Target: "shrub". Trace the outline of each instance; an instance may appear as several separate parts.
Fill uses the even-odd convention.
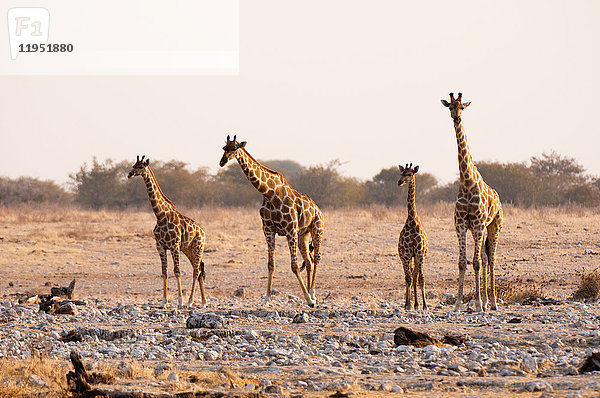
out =
[[[572,295],[572,300],[583,301],[594,300],[600,298],[600,274],[597,268],[590,272],[580,271],[580,281],[579,285],[575,291]]]
[[[69,194],[62,188],[52,181],[42,181],[35,178],[25,177],[21,177],[14,180],[6,177],[0,177],[0,206],[9,206],[25,204],[43,204],[52,203],[65,204],[69,202],[71,198]]]

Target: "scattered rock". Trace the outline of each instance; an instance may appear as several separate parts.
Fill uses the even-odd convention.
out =
[[[292,323],[307,323],[309,320],[309,315],[303,312],[294,316]]]
[[[523,388],[525,391],[534,392],[544,391],[545,392],[549,392],[553,391],[553,387],[548,382],[542,381],[533,381],[531,382],[527,382],[523,384]]]
[[[507,322],[507,323],[512,324],[517,324],[522,322],[522,319],[517,317],[516,317],[509,319]]]
[[[168,374],[167,379],[168,381],[175,382],[179,382],[179,377],[177,373],[173,372],[172,372]]]
[[[239,287],[241,288],[236,289],[233,294],[235,297],[239,297],[242,298],[246,297],[246,292],[244,288],[243,287]]]
[[[600,371],[600,352],[594,352],[585,359],[580,368],[579,371],[580,374],[589,373],[595,371]]]
[[[278,385],[269,385],[265,387],[264,387],[262,391],[262,392],[270,394],[276,394],[281,395],[283,392],[282,387]]]
[[[527,357],[523,359],[522,365],[522,369],[527,372],[533,374],[538,372],[538,367],[535,358],[531,357]]]
[[[40,376],[35,374],[31,374],[28,379],[28,382],[32,385],[39,387],[47,387],[48,385]]]
[[[60,338],[61,341],[66,342],[79,342],[83,341],[83,337],[79,331],[77,330],[72,330],[68,332],[64,335],[64,336]]]
[[[226,323],[223,317],[210,312],[207,313],[197,313],[193,314],[187,319],[186,324],[186,328],[197,328],[220,329],[225,328]]]
[[[75,315],[77,311],[77,310],[76,306],[72,303],[70,301],[59,306],[54,312],[57,314],[62,314]]]

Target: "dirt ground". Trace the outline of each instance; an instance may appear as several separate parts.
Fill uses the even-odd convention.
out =
[[[162,290],[160,264],[152,233],[155,219],[151,211],[131,212],[85,211],[65,209],[25,209],[1,210],[0,243],[2,250],[0,261],[5,295],[28,292],[46,292],[45,283],[66,284],[75,277],[78,282],[77,292],[82,297],[156,298]],[[508,207],[505,211],[505,222],[499,243],[496,276],[520,277],[528,283],[542,285],[546,296],[559,299],[567,298],[578,284],[581,272],[600,266],[600,257],[589,253],[600,252],[600,209],[554,209],[524,210]],[[323,258],[318,270],[317,291],[319,300],[345,300],[355,296],[390,299],[403,295],[403,272],[397,254],[397,240],[405,219],[406,209],[368,208],[367,209],[325,210],[325,235],[323,245]],[[184,212],[200,223],[207,234],[205,261],[207,294],[216,297],[230,297],[237,288],[244,287],[249,297],[260,297],[266,291],[266,247],[257,208],[205,208]],[[444,293],[457,293],[457,242],[452,219],[452,205],[440,205],[418,209],[431,246],[424,267],[426,290],[439,298]],[[274,288],[278,291],[300,296],[300,289],[290,270],[289,251],[285,240],[278,236]],[[190,287],[191,268],[186,258],[181,265],[184,290]],[[466,293],[473,284],[473,271],[469,269],[466,277]],[[173,295],[176,280],[170,277],[170,288]],[[472,253],[472,242],[468,241],[468,253]]]
[[[74,277],[77,281],[76,295],[84,299],[100,298],[112,303],[144,303],[162,296],[160,264],[152,232],[156,220],[150,211],[89,211],[59,208],[40,209],[20,208],[16,209],[0,209],[0,281],[5,299],[12,299],[22,293],[41,294],[49,292],[49,286],[66,286]],[[390,209],[375,207],[362,209],[325,209],[325,234],[322,260],[317,275],[317,300],[330,308],[350,308],[379,309],[384,301],[392,309],[403,308],[404,278],[397,251],[398,236],[406,216],[406,208]],[[521,281],[522,287],[540,289],[544,296],[561,300],[568,299],[579,284],[582,272],[588,272],[600,266],[600,209],[563,208],[525,210],[505,206],[505,222],[499,243],[496,274],[500,279]],[[216,308],[217,299],[231,298],[237,289],[244,288],[247,300],[236,300],[236,309],[254,310],[266,289],[266,247],[257,208],[208,208],[181,211],[198,221],[207,234],[205,262],[208,309]],[[429,238],[429,254],[424,264],[425,289],[434,313],[448,312],[452,307],[446,305],[444,294],[457,291],[457,242],[452,219],[452,205],[441,204],[434,206],[421,206],[418,211]],[[290,270],[287,242],[278,236],[274,285],[279,297],[302,296],[297,282]],[[357,327],[356,333],[393,332],[393,324]],[[185,258],[181,267],[185,298],[191,283],[191,267]],[[472,268],[467,270],[465,290],[468,294],[474,284]],[[543,340],[544,329],[523,325]],[[427,330],[441,333],[446,325],[430,325]],[[170,299],[174,298],[175,280],[170,277]],[[301,333],[311,333],[311,326],[304,325]],[[309,310],[303,302],[299,302],[298,310]],[[485,383],[478,387],[480,393],[486,393]],[[320,325],[317,331],[326,332],[327,326]],[[469,240],[468,253],[472,253],[472,244]],[[498,312],[509,311],[503,305]]]

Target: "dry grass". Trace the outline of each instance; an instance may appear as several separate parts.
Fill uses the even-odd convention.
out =
[[[525,281],[520,277],[507,277],[497,278],[496,283],[496,293],[498,298],[508,303],[519,303],[526,299],[537,297],[543,297],[543,290],[544,286],[542,283],[531,281]]]
[[[572,297],[573,300],[582,301],[587,301],[594,300],[600,298],[600,273],[598,267],[590,272],[586,272],[583,269],[580,273],[580,282]]]
[[[0,397],[21,397],[25,395],[36,395],[48,397],[64,397],[68,396],[68,389],[65,376],[68,371],[65,363],[46,357],[45,355],[35,354],[31,358],[23,360],[7,359],[0,359]],[[47,386],[39,386],[32,384],[29,380],[30,375],[35,375],[39,376],[46,382]]]
[[[496,297],[507,303],[519,303],[527,299],[538,297],[543,297],[544,284],[529,279],[525,280],[520,276],[515,276],[508,274],[510,275],[501,276],[496,278]],[[474,297],[474,291],[472,290],[463,296],[463,302],[466,303],[470,302]]]

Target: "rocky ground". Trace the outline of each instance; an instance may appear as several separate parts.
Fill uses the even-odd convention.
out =
[[[380,301],[378,309],[366,309],[365,303],[357,298],[349,305],[341,306],[334,302],[324,302],[315,309],[308,309],[298,297],[290,296],[265,303],[261,300],[211,298],[207,309],[160,308],[158,300],[124,303],[120,300],[90,299],[87,306],[79,306],[75,315],[56,315],[39,312],[36,305],[19,305],[7,299],[0,304],[0,356],[4,358],[28,358],[34,349],[54,358],[68,358],[70,351],[77,350],[93,368],[108,362],[122,367],[138,361],[165,380],[143,380],[143,384],[158,388],[187,390],[194,387],[189,375],[195,371],[218,371],[225,368],[241,377],[242,383],[212,386],[218,389],[248,391],[268,391],[290,394],[343,390],[358,393],[372,391],[404,392],[469,393],[481,390],[492,392],[530,392],[539,391],[572,396],[600,393],[600,374],[579,375],[578,367],[600,344],[600,302],[589,304],[566,302],[547,306],[525,305],[502,306],[500,310],[492,313],[452,312],[449,305],[438,305],[428,311],[404,312],[399,302]],[[468,337],[464,345],[429,345],[422,348],[393,345],[393,330],[401,325],[439,337],[449,333]]]
[[[144,213],[91,215],[79,213],[66,217],[24,219],[9,213],[0,235],[2,279],[6,290],[0,304],[0,361],[27,360],[33,354],[56,360],[67,371],[69,352],[76,350],[93,370],[111,369],[116,376],[111,387],[125,390],[180,391],[207,390],[240,393],[261,392],[283,395],[326,396],[339,390],[358,395],[396,394],[446,396],[470,395],[597,396],[600,392],[600,373],[578,374],[581,363],[600,346],[600,302],[580,303],[568,299],[580,281],[580,272],[598,267],[597,214],[587,212],[525,214],[509,208],[499,259],[498,276],[520,284],[521,291],[533,290],[553,299],[549,302],[503,303],[496,312],[474,313],[472,303],[461,313],[452,312],[453,294],[456,290],[455,241],[445,209],[431,209],[422,216],[432,243],[425,274],[430,310],[405,312],[402,294],[402,274],[394,249],[402,218],[388,210],[339,211],[330,215],[326,253],[318,279],[318,306],[312,310],[297,295],[300,291],[290,271],[283,241],[278,241],[276,284],[277,294],[268,303],[261,297],[266,283],[265,250],[256,217],[245,216],[245,209],[211,211],[203,213],[209,238],[206,255],[208,306],[190,309],[159,305],[161,282],[157,256],[150,237],[134,231],[152,228],[151,217]],[[38,312],[38,305],[17,302],[25,294],[49,294],[50,286],[65,285],[76,277],[75,295],[86,304],[74,306],[74,315]],[[468,337],[463,345],[395,346],[392,333],[400,325],[441,338],[448,333]],[[3,384],[29,383],[37,391],[51,390],[54,386],[40,374],[0,376]],[[183,286],[189,285],[189,264],[184,264]]]

